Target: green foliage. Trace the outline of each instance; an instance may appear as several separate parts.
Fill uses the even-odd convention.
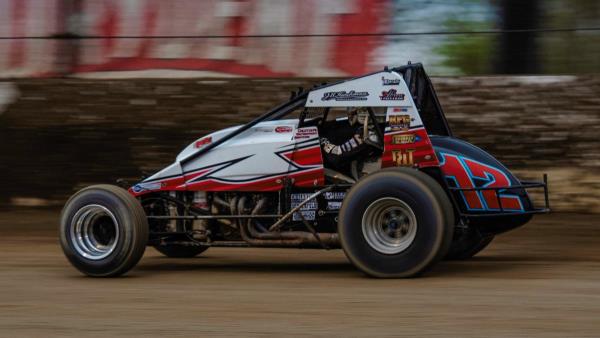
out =
[[[485,34],[478,35],[452,35],[448,36],[446,41],[433,50],[444,58],[440,65],[450,68],[455,75],[462,75],[485,74],[491,73],[495,39],[493,35]],[[491,24],[487,22],[477,21],[467,21],[453,18],[446,20],[444,26],[447,31],[479,31],[492,29]]]

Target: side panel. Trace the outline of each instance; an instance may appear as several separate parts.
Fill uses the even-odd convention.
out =
[[[387,125],[384,136],[384,151],[382,157],[382,167],[405,166],[427,167],[432,166],[436,166],[439,164],[432,146],[429,136],[422,123],[418,113],[411,107],[389,107],[386,116]]]
[[[297,128],[298,120],[265,121],[180,167],[180,162],[176,162],[168,173],[164,170],[129,189],[136,196],[150,192],[164,190],[219,191],[274,191],[282,189],[285,179],[290,178],[296,187],[312,187],[324,184],[323,165],[317,127]],[[182,153],[189,153],[192,146],[198,144],[201,148],[206,143],[202,140],[210,139],[210,135],[195,142]]]
[[[467,189],[476,188],[496,188],[507,187],[507,189],[499,190],[497,195],[493,190],[467,190],[455,193],[455,197],[464,213],[482,213],[513,212],[518,213],[531,209],[531,202],[526,192],[522,189],[512,189],[508,187],[520,184],[519,180],[510,173],[500,162],[484,151],[464,141],[450,137],[433,136],[431,139],[440,161],[440,168],[445,176],[449,186]]]
[[[285,177],[291,179],[297,185],[305,185],[314,186],[323,182],[323,169],[316,127],[297,129],[297,120],[286,120],[284,121],[273,121],[261,123],[244,133],[205,154],[196,160],[186,163],[184,167],[186,186],[188,190],[213,191],[225,191],[229,190],[244,191],[272,191],[282,189]]]

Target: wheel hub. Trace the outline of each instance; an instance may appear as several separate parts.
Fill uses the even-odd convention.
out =
[[[416,216],[408,204],[397,198],[385,197],[372,202],[367,208],[362,219],[362,229],[364,237],[368,244],[375,250],[384,254],[397,254],[407,249],[415,239],[417,228]]]
[[[91,260],[100,260],[110,255],[115,249],[119,239],[119,225],[113,213],[103,206],[95,204],[85,206],[78,210],[71,220],[70,237],[73,248],[82,256]]]

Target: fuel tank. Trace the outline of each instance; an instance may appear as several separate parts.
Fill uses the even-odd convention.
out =
[[[463,140],[448,136],[429,136],[439,161],[441,169],[456,205],[464,219],[472,226],[477,226],[483,233],[499,233],[513,229],[526,223],[531,219],[532,215],[526,212],[533,210],[533,205],[525,189],[516,187],[521,185],[519,179],[494,157],[485,151]]]

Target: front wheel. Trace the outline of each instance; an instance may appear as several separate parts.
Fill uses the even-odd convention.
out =
[[[148,225],[146,216],[140,203],[124,189],[110,185],[95,185],[81,190],[68,200],[61,214],[60,229],[60,242],[65,255],[72,265],[85,274],[96,277],[107,277],[120,275],[128,271],[139,261],[143,254],[148,240]]]
[[[405,168],[394,168],[383,170],[363,178],[350,190],[345,198],[340,214],[338,229],[342,246],[350,261],[357,267],[368,275],[376,277],[412,277],[423,273],[445,255],[452,240],[454,225],[454,216],[452,207],[443,189],[432,178],[417,170]]]

